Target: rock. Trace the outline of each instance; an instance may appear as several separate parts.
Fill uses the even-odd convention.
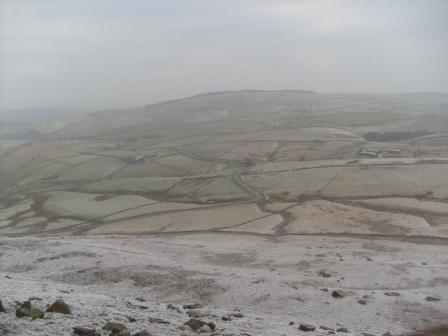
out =
[[[336,332],[349,333],[348,329],[343,327],[342,328],[338,328],[336,331]]]
[[[244,314],[240,313],[233,313],[232,316],[238,318],[243,318],[244,316]]]
[[[152,336],[154,335],[149,332],[145,330],[143,330],[138,332],[137,332],[132,335],[133,336]]]
[[[115,336],[131,336],[130,331],[128,330],[123,330],[119,332],[115,334],[113,335]]]
[[[200,318],[202,316],[202,312],[201,311],[196,309],[192,309],[187,311],[187,315],[190,317]]]
[[[292,326],[296,323],[294,321],[290,321],[289,324],[289,326]]]
[[[73,327],[73,334],[77,336],[100,336],[100,335],[95,329],[91,329],[83,327]]]
[[[148,320],[150,323],[165,324],[170,324],[170,322],[159,318],[149,317]]]
[[[343,298],[345,297],[345,293],[343,291],[339,290],[333,290],[331,295],[333,296],[331,297],[338,298]]]
[[[224,321],[230,321],[233,319],[229,316],[222,316],[221,320]]]
[[[365,299],[360,299],[357,301],[359,304],[366,305],[367,304],[367,300]]]
[[[44,312],[37,308],[31,308],[21,307],[16,310],[16,317],[19,318],[25,317],[29,317],[33,319],[43,319],[44,317]]]
[[[189,326],[192,330],[196,331],[200,328],[205,324],[206,324],[205,322],[194,318],[192,318],[183,324]]]
[[[191,304],[185,305],[184,304],[183,309],[197,309],[202,308],[202,305],[198,303],[195,303]]]
[[[205,324],[201,326],[197,331],[200,333],[211,333],[212,331],[211,327],[207,324]]]
[[[216,326],[213,322],[209,322],[209,323],[198,319],[192,318],[191,319],[184,323],[184,325],[186,325],[192,329],[194,331],[199,331],[199,329],[205,325],[207,325],[210,329],[211,331],[215,330]],[[207,329],[208,331],[208,328],[204,328],[201,330]]]
[[[45,311],[49,312],[65,314],[71,314],[71,310],[69,306],[61,299],[58,299]]]
[[[126,317],[130,323],[136,322],[137,321],[134,317],[128,316],[126,316]]]
[[[431,302],[440,301],[441,299],[437,297],[436,297],[429,296],[425,298],[426,301]]]
[[[313,325],[304,323],[302,323],[300,324],[298,329],[302,331],[308,332],[309,331],[313,331],[317,328]]]
[[[331,273],[327,270],[323,269],[321,269],[318,273],[320,276],[328,278],[329,277],[331,277]]]
[[[393,296],[397,297],[401,295],[400,294],[396,292],[385,292],[384,295],[389,296]]]
[[[29,301],[25,301],[21,303],[19,303],[20,308],[24,308],[31,309],[31,302]]]
[[[173,310],[180,313],[182,312],[180,308],[171,304],[168,304],[167,307],[167,309]]]
[[[320,326],[320,329],[327,331],[332,331],[335,329],[325,326]]]
[[[1,300],[0,301],[0,313],[5,313],[5,310]]]
[[[27,300],[30,301],[42,301],[43,299],[39,297],[33,297],[35,296],[31,297]]]
[[[124,330],[127,330],[127,328],[124,324],[116,322],[107,322],[103,327],[103,328],[101,329],[106,330],[111,332],[111,335],[114,335]]]

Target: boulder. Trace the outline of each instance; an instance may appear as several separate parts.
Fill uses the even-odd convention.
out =
[[[192,309],[187,311],[187,315],[190,317],[199,318],[202,316],[202,312],[200,310],[196,309]]]
[[[206,324],[202,326],[197,330],[199,333],[211,333],[212,331],[211,327],[209,325]]]
[[[191,329],[194,331],[199,331],[200,328],[206,325],[209,327],[201,329],[204,330],[210,328],[211,331],[215,330],[216,326],[213,322],[206,322],[198,319],[192,318],[183,324],[187,325]]]
[[[44,312],[41,310],[37,308],[31,308],[21,307],[16,310],[16,317],[19,318],[25,317],[29,317],[33,319],[43,319],[44,317]]]
[[[328,270],[322,269],[318,272],[318,276],[319,275],[323,277],[327,277],[325,278],[331,277],[331,273]]]
[[[317,328],[313,325],[304,323],[302,323],[300,324],[298,329],[302,331],[308,332],[311,331],[313,331]]]
[[[31,302],[29,301],[26,301],[19,303],[19,307],[22,308],[23,308],[31,309]]]
[[[349,333],[348,329],[343,327],[339,328],[335,331],[337,332],[344,333]]]
[[[73,327],[73,335],[78,336],[100,336],[100,334],[94,329],[87,328],[83,327]]]
[[[198,303],[194,303],[192,304],[188,304],[183,306],[183,309],[197,309],[202,308],[202,305]]]
[[[149,332],[145,330],[143,330],[138,332],[137,332],[132,335],[133,336],[152,336],[154,335]]]
[[[71,314],[71,310],[69,306],[61,299],[57,299],[54,303],[50,305],[50,307],[45,311],[49,312],[65,314]]]
[[[101,329],[106,330],[111,332],[111,335],[115,335],[122,331],[127,330],[127,328],[124,324],[116,322],[107,322],[103,327],[103,328]]]
[[[440,301],[440,298],[438,297],[429,296],[425,298],[426,301],[431,302]]]
[[[131,336],[130,331],[128,330],[123,330],[119,332],[115,334],[113,335],[115,336]]]
[[[150,323],[165,324],[170,324],[170,322],[159,318],[149,317],[148,320]]]
[[[343,298],[345,297],[345,293],[343,291],[339,290],[333,290],[331,295],[333,296],[331,297],[338,298]]]

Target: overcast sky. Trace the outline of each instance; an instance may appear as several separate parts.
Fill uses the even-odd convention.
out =
[[[0,108],[23,108],[47,106],[62,106],[92,110],[113,107],[130,107],[210,91],[246,89],[308,89],[323,92],[365,92],[448,91],[448,1],[414,0],[293,1],[203,0],[0,0]]]

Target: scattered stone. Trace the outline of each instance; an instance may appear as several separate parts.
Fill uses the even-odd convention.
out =
[[[221,320],[224,321],[230,321],[233,319],[229,316],[222,316]]]
[[[359,299],[357,302],[362,305],[366,305],[368,303],[366,299]]]
[[[327,331],[332,331],[335,329],[325,326],[320,326],[320,329]]]
[[[126,316],[126,317],[130,323],[136,322],[137,321],[134,317],[128,316]]]
[[[183,324],[187,325],[189,327],[194,331],[199,331],[199,329],[205,325],[207,325],[211,330],[212,331],[216,328],[215,324],[212,322],[208,323],[198,319],[192,318]]]
[[[1,300],[0,301],[0,313],[5,313],[5,310]]]
[[[302,331],[308,332],[309,331],[313,331],[317,328],[313,325],[304,323],[302,323],[300,324],[298,329]]]
[[[43,299],[39,297],[33,297],[35,296],[31,297],[27,300],[30,301],[42,301]]]
[[[336,332],[349,333],[348,329],[343,327],[342,328],[338,328],[336,331]]]
[[[37,308],[32,308],[22,307],[16,310],[16,317],[19,318],[25,317],[29,317],[33,319],[43,319],[44,317],[44,312],[41,310]]]
[[[195,303],[191,304],[185,305],[184,304],[183,309],[197,309],[202,308],[202,305],[198,303]]]
[[[113,335],[117,336],[131,336],[130,331],[128,330],[123,330],[119,332]]]
[[[200,318],[202,316],[202,312],[201,311],[196,309],[192,309],[187,311],[187,315],[190,317]]]
[[[148,320],[150,323],[163,324],[170,324],[170,322],[159,318],[149,317]]]
[[[234,318],[243,318],[244,316],[244,314],[237,312],[239,313],[234,313],[230,316],[236,317]]]
[[[388,296],[392,296],[396,297],[400,296],[400,294],[396,292],[385,292],[384,295]]]
[[[317,273],[321,276],[326,278],[331,277],[331,273],[328,270],[322,269]]]
[[[168,304],[167,307],[167,309],[176,311],[176,312],[180,313],[182,312],[180,308],[171,304]]]
[[[49,312],[65,314],[71,314],[71,310],[69,306],[61,299],[58,299],[45,311]]]
[[[333,290],[331,295],[333,296],[331,297],[338,298],[343,298],[345,297],[345,293],[343,291],[339,290]]]
[[[120,332],[124,330],[127,330],[127,328],[124,324],[116,322],[107,322],[103,327],[102,329],[105,330],[110,331],[112,336],[113,335],[117,334]]]
[[[138,297],[134,299],[140,302],[145,302],[146,300],[144,298]]]
[[[426,301],[431,302],[440,301],[441,299],[437,297],[429,296],[425,298]]]
[[[209,325],[207,324],[205,324],[201,326],[197,331],[200,333],[211,333],[213,331]]]
[[[133,336],[154,336],[151,333],[145,330],[143,330],[138,332],[137,332],[132,335]]]
[[[289,326],[292,326],[296,323],[294,321],[290,321],[289,324]]]
[[[19,306],[20,308],[24,308],[31,309],[31,302],[29,301],[25,301],[21,303],[19,301]]]
[[[73,327],[73,334],[77,336],[100,336],[100,335],[95,329],[91,329],[83,327]]]

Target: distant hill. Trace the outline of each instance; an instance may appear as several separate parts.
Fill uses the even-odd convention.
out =
[[[191,135],[208,133],[215,129],[221,132],[226,131],[226,127],[249,127],[260,130],[278,127],[295,128],[316,126],[349,128],[361,133],[374,132],[404,132],[415,131],[448,132],[448,94],[442,93],[361,94],[325,94],[303,90],[279,90],[275,91],[243,90],[204,93],[189,97],[134,108],[108,109],[91,113],[63,108],[53,108],[11,111],[2,114],[1,122],[5,125],[22,124],[21,133],[31,128],[36,130],[44,137],[60,139],[89,139],[94,138],[124,140],[132,140],[164,136],[164,129],[189,125],[198,125],[195,130],[190,130]],[[3,131],[5,137],[10,137],[12,133]],[[16,128],[13,134],[20,134]],[[202,131],[196,129],[201,125]],[[31,126],[35,122],[40,124]]]

